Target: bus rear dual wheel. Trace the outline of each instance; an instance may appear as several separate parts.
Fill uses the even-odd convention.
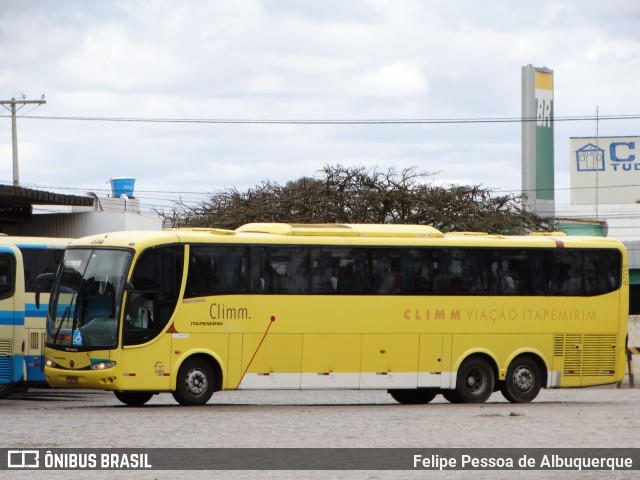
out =
[[[522,356],[513,360],[507,369],[507,373],[504,381],[501,387],[501,392],[506,399],[513,403],[527,403],[536,398],[542,386],[543,375],[540,366],[533,358],[526,356]]]
[[[495,379],[495,375],[491,364],[485,359],[481,357],[470,357],[463,362],[459,368],[457,373],[456,388],[452,393],[447,393],[446,398],[453,403],[484,403],[494,391]]]
[[[438,393],[442,393],[443,397],[451,403],[482,403],[486,401],[493,392],[495,381],[495,377],[493,369],[488,361],[480,357],[470,357],[464,361],[458,370],[456,385],[456,389],[446,389],[442,390],[436,389],[394,390],[388,390],[392,397],[401,404],[410,404],[427,403],[431,401]]]
[[[387,390],[394,400],[401,404],[426,404],[433,400],[440,391],[437,389],[432,389],[427,388],[423,389],[395,389]]]
[[[388,390],[392,397],[401,404],[420,404],[430,402],[438,393],[442,393],[443,397],[451,403],[484,403],[492,395],[495,385],[495,373],[490,362],[484,358],[475,356],[466,359],[458,370],[456,384],[456,388],[451,390],[426,389],[404,390]],[[524,355],[513,360],[508,368],[506,378],[501,384],[500,389],[504,397],[512,403],[528,403],[537,397],[542,385],[542,371],[537,362],[531,357]]]
[[[495,384],[495,373],[489,361],[481,357],[470,357],[462,363],[458,371],[455,390],[443,392],[443,396],[452,403],[483,403],[490,397],[494,390]],[[527,403],[536,398],[542,386],[542,372],[537,362],[529,356],[523,355],[513,360],[507,370],[505,380],[501,383],[500,390],[504,397],[512,403]]]

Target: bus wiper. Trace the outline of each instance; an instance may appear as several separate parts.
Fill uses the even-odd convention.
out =
[[[71,307],[68,305],[63,313],[62,317],[61,318],[57,329],[56,330],[54,338],[54,344],[58,344],[57,343],[59,336],[58,336],[63,324],[65,323],[65,319],[69,317]]]
[[[65,309],[61,318],[57,329],[55,333],[54,344],[58,344],[58,334],[65,322],[70,316],[72,304],[73,306],[78,293],[76,291],[72,296],[69,303]],[[56,303],[56,308],[59,300],[58,296]],[[73,326],[75,329],[75,325]],[[73,327],[72,331],[73,334]],[[74,310],[77,311],[77,309]],[[75,323],[75,319],[74,322]]]
[[[77,297],[76,303],[76,307],[74,310],[72,328],[72,335],[78,326],[79,316],[79,311],[78,304],[80,300],[84,300],[83,298],[84,294],[83,290],[87,288],[86,285],[87,281],[83,278],[81,281],[77,291],[73,296],[70,306],[74,304],[73,301]]]

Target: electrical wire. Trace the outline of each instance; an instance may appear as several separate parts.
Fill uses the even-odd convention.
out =
[[[404,119],[241,119],[189,118],[153,118],[86,116],[21,115],[20,119],[45,120],[76,121],[111,122],[152,123],[201,124],[266,124],[277,125],[281,124],[290,125],[395,125],[418,124],[472,124],[495,123],[518,123],[537,122],[538,118],[533,117],[527,118],[517,117],[493,118],[489,117],[481,118],[438,118],[430,119],[426,118]],[[640,114],[618,115],[592,115],[557,117],[550,119],[552,123],[557,122],[622,120],[640,119]],[[0,117],[7,117],[7,115],[0,115]]]
[[[117,122],[144,123],[205,124],[251,124],[274,125],[378,125],[465,124],[518,123],[537,122],[537,118],[506,117],[462,118],[438,118],[428,119],[424,118],[402,119],[236,119],[192,118],[151,118],[86,116],[20,115],[20,119],[68,121]],[[168,204],[176,206],[177,202],[173,195],[181,195],[179,201],[188,205],[195,205],[203,202],[214,193],[208,192],[186,191],[137,191],[136,198],[147,201],[144,209],[153,212],[158,209],[168,208]],[[615,120],[633,120],[640,119],[640,114],[618,115],[609,115],[562,116],[551,119],[552,122],[598,121]],[[102,189],[40,185],[34,185],[27,188],[52,189],[64,191],[97,191],[108,195],[111,189]],[[554,191],[559,191],[600,188],[612,188],[610,185],[601,187],[569,187],[553,188]],[[508,190],[494,189],[493,193],[517,195],[528,192],[520,190]],[[610,215],[609,218],[624,218],[625,213],[618,215]],[[0,118],[10,118],[10,115],[2,114]],[[625,187],[640,187],[640,185],[625,185]]]

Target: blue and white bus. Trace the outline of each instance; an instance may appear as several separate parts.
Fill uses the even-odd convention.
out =
[[[50,285],[43,286],[46,293],[39,294],[39,302],[36,302],[37,278],[42,273],[55,273],[62,258],[64,249],[71,239],[57,238],[0,236],[0,399],[8,396],[16,386],[26,387],[46,384],[44,373],[44,345],[46,333],[46,319]]]

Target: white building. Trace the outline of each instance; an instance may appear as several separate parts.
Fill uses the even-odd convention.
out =
[[[141,230],[162,230],[162,219],[156,215],[145,215],[141,213],[140,202],[133,195],[133,182],[125,191],[114,188],[110,197],[100,197],[93,193],[82,195],[65,195],[19,187],[0,185],[0,232],[8,235],[62,237],[78,238],[83,236],[114,231]]]

